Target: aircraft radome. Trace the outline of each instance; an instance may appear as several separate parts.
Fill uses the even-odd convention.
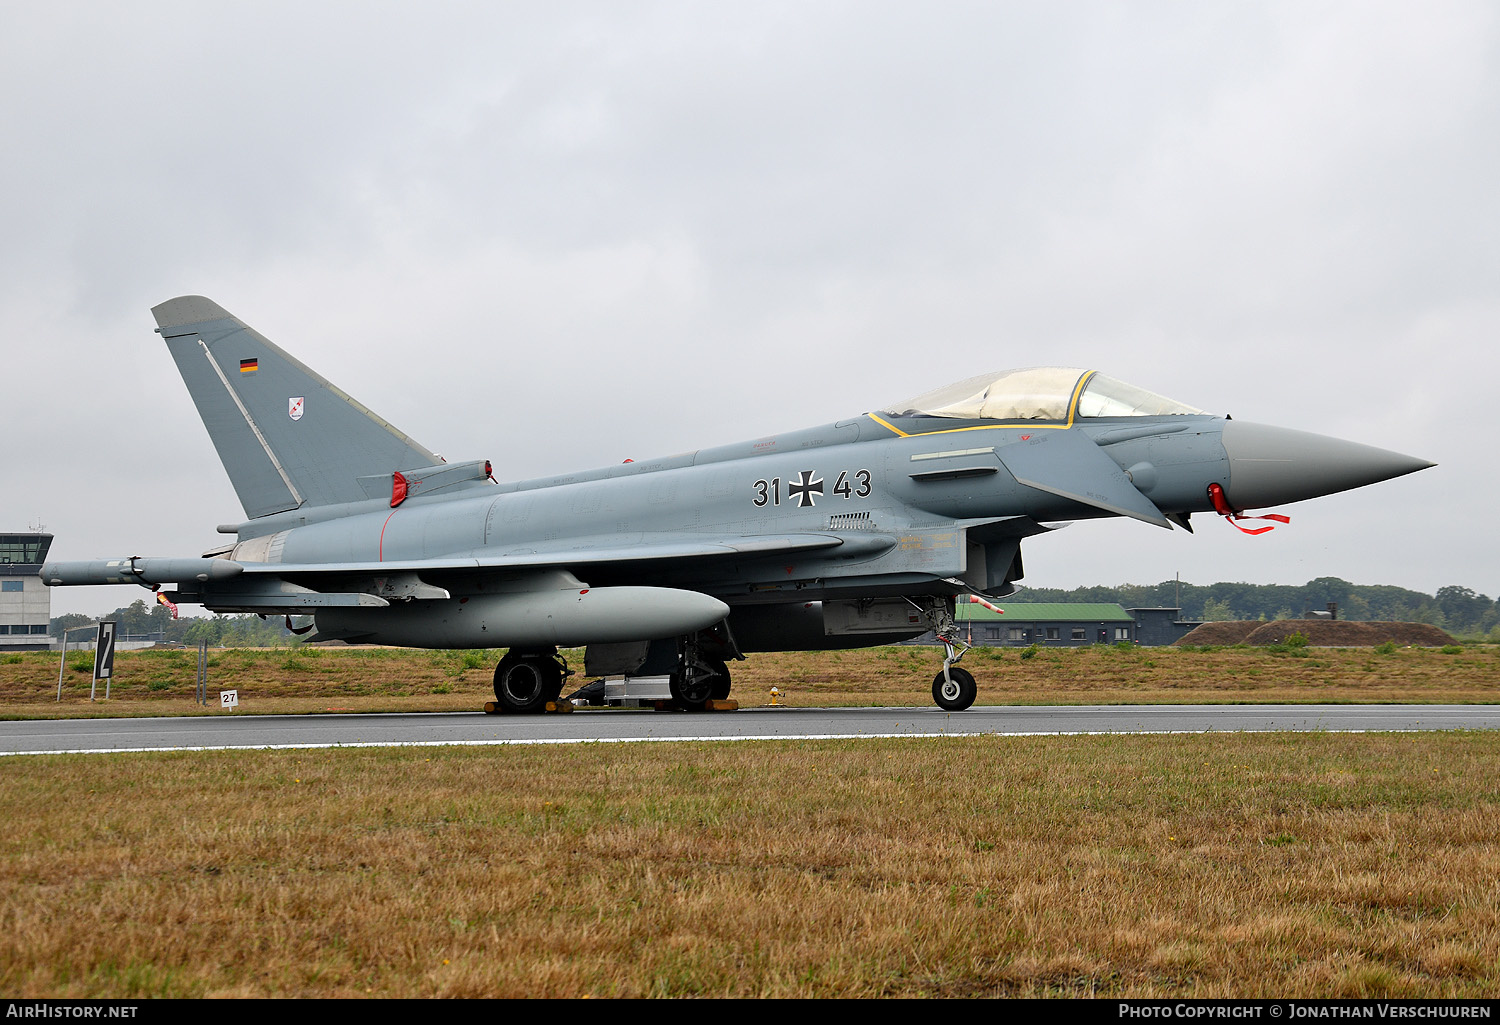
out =
[[[1122,515],[1164,528],[1187,527],[1195,511],[1228,516],[1372,484],[1433,465],[1423,460],[1314,434],[1217,417],[1092,371],[1049,367],[991,373],[834,423],[710,449],[553,478],[500,483],[486,460],[446,463],[207,298],[185,295],[153,308],[156,320],[244,508],[245,520],[217,527],[235,540],[198,556],[48,563],[42,572],[49,585],[133,583],[215,611],[314,616],[318,638],[420,647],[509,649],[494,671],[497,705],[512,714],[538,711],[559,697],[568,670],[558,648],[583,646],[589,676],[669,674],[676,703],[693,710],[729,693],[728,662],[755,651],[828,649],[890,643],[934,629],[947,646],[943,669],[932,682],[933,698],[943,709],[962,710],[975,701],[976,681],[957,664],[967,649],[954,627],[955,601],[1004,597],[1022,576],[1021,542],[1066,521]]]

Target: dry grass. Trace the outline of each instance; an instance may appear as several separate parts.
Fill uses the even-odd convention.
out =
[[[1371,649],[1307,648],[1285,653],[1262,648],[1197,649],[1096,646],[1084,648],[1038,649],[1027,658],[1025,649],[985,648],[972,650],[963,663],[978,679],[980,704],[1253,703],[1383,702],[1482,703],[1500,701],[1500,648],[1485,645],[1447,654],[1440,649],[1407,648],[1380,655]],[[856,651],[758,655],[734,667],[735,695],[743,704],[760,703],[773,684],[788,692],[782,703],[803,704],[907,705],[929,702],[931,679],[942,666],[939,648],[896,646]]]
[[[1495,771],[1500,734],[995,738],[531,748],[474,748],[36,757],[0,759],[0,790],[7,826],[0,854],[0,990],[13,996],[931,996],[1009,995],[1172,996],[1492,996],[1500,983],[1500,852]]]
[[[980,681],[979,703],[1054,704],[1249,702],[1492,702],[1500,699],[1500,647],[1478,646],[1464,649],[1406,648],[1384,653],[1368,648],[1306,648],[1288,652],[1237,647],[1202,650],[1102,646],[1078,649],[1040,649],[1027,658],[1021,649],[975,649],[964,663]],[[498,652],[415,651],[395,649],[239,649],[210,653],[210,698],[222,687],[239,689],[243,712],[473,710],[492,697],[491,678]],[[780,703],[796,705],[926,705],[941,658],[937,648],[899,646],[852,651],[758,654],[732,666],[735,697],[745,706],[768,705],[773,685],[785,692]],[[91,655],[76,652],[65,675],[63,703],[56,702],[58,655],[46,653],[6,656],[0,663],[0,717],[193,714],[197,651],[120,652],[110,702],[88,702]]]
[[[1489,996],[1500,981],[1495,733],[1408,736],[1249,736],[963,739],[763,744],[327,751],[0,758],[0,803],[7,827],[0,853],[0,991],[19,996],[677,996],[1093,995],[1170,996]],[[1100,649],[974,652],[966,663],[981,680],[981,701],[1017,703],[1256,701],[1495,701],[1497,650]],[[237,686],[247,711],[472,709],[488,697],[494,654],[373,650],[213,652],[209,690]],[[762,705],[775,684],[789,704],[923,705],[940,657],[933,649],[903,647],[854,652],[759,655],[735,666],[736,698]],[[87,667],[66,671],[64,703],[55,703],[56,655],[0,660],[0,715],[190,714],[197,652],[120,653],[113,701],[89,704]]]

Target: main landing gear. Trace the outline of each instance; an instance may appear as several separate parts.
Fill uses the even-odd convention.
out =
[[[675,704],[687,711],[703,711],[709,700],[722,700],[728,697],[731,685],[729,670],[724,660],[703,657],[689,649],[669,678],[669,689]]]
[[[525,649],[511,648],[499,662],[494,673],[494,693],[501,711],[512,714],[541,713],[549,701],[556,701],[560,695],[564,679],[570,673],[563,658],[555,649]]]
[[[938,706],[947,711],[961,711],[971,707],[977,696],[977,684],[972,674],[956,665],[972,647],[960,637],[954,617],[954,599],[950,597],[919,600],[908,599],[944,646],[945,656],[942,670],[933,678],[931,695]]]
[[[678,659],[669,677],[669,688],[674,704],[687,711],[703,711],[710,700],[723,700],[728,698],[731,686],[730,673],[723,655],[742,658],[726,623],[680,639]]]
[[[678,639],[669,639],[641,646],[641,652],[624,667],[605,668],[601,675],[623,675],[627,678],[666,677],[673,704],[684,711],[703,711],[710,700],[728,699],[731,686],[730,672],[722,655],[739,656],[725,627]],[[549,702],[559,701],[566,678],[572,674],[563,656],[554,648],[511,648],[494,670],[495,711],[512,715],[544,712]]]

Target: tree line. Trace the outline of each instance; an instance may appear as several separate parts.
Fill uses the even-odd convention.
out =
[[[1431,595],[1391,585],[1359,585],[1334,577],[1321,577],[1300,585],[1264,585],[1222,582],[1204,586],[1170,580],[1153,585],[1092,586],[1071,589],[1023,588],[1014,596],[1017,601],[1052,602],[1114,602],[1126,607],[1179,607],[1184,619],[1210,621],[1302,618],[1308,613],[1326,611],[1328,603],[1337,602],[1339,619],[1362,621],[1418,622],[1432,624],[1460,636],[1483,636],[1500,629],[1500,603],[1463,586],[1449,585]]]
[[[164,642],[195,646],[206,641],[210,646],[241,647],[275,647],[295,642],[299,639],[286,628],[284,617],[277,615],[262,617],[252,614],[173,618],[166,606],[148,606],[143,598],[99,618],[118,622],[117,633],[129,637],[158,637]],[[94,621],[93,617],[80,614],[68,614],[51,619],[51,636],[61,638],[63,628],[86,625]],[[75,642],[88,640],[88,633],[80,630],[69,639]],[[293,624],[299,627],[311,623],[311,617],[294,617]]]

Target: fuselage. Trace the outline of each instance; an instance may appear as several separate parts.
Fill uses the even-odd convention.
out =
[[[965,530],[992,524],[985,536],[1008,541],[1041,531],[1037,524],[1115,515],[1107,508],[1056,493],[1103,494],[1102,483],[1059,465],[1055,491],[1024,484],[1007,468],[1006,456],[1055,443],[1058,432],[1073,432],[1092,451],[1099,451],[1163,513],[1209,511],[1208,483],[1231,487],[1229,459],[1221,442],[1224,419],[1210,416],[1099,418],[1083,424],[953,422],[872,414],[800,431],[670,457],[539,479],[471,487],[412,499],[393,509],[383,500],[280,514],[247,523],[230,559],[290,564],[400,562],[489,554],[576,553],[640,543],[644,553],[667,536],[825,534],[839,542],[832,547],[789,555],[747,556],[676,566],[670,559],[651,563],[653,582],[710,593],[731,605],[953,590],[945,581],[971,574],[975,543]],[[642,566],[611,565],[576,569],[579,578],[600,586],[642,578]],[[970,581],[978,591],[998,591],[1011,562]],[[465,584],[450,579],[444,585],[461,592]]]

